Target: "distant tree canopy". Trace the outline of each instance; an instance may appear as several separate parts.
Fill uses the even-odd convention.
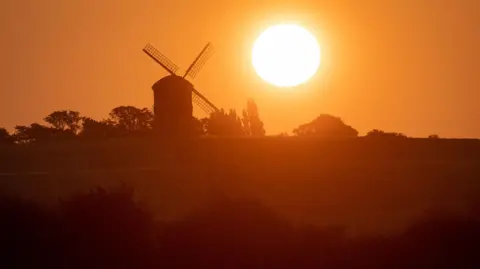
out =
[[[235,110],[232,109],[227,113],[222,109],[218,111],[211,114],[209,118],[207,118],[202,121],[207,134],[211,135],[220,136],[244,136],[245,134],[241,120],[237,114]]]
[[[193,117],[192,120],[192,131],[194,136],[198,136],[205,135],[206,133],[205,127],[205,123],[206,119],[199,119],[195,117]]]
[[[322,114],[316,118],[312,121],[306,124],[301,125],[297,128],[293,130],[293,133],[298,136],[304,136],[327,137],[331,138],[334,137],[345,138],[358,136],[358,131],[352,127],[344,123],[341,118],[326,114]]]
[[[131,106],[120,106],[113,109],[109,114],[112,124],[125,133],[144,132],[152,129],[152,127],[154,116],[152,111],[146,108],[141,109]]]
[[[83,117],[82,120],[83,124],[82,126],[82,130],[79,135],[82,137],[87,138],[104,138],[113,136],[113,135],[115,131],[115,126],[110,122],[108,120],[98,121],[88,117]]]
[[[0,144],[11,144],[16,143],[20,144],[70,139],[104,139],[114,137],[121,137],[148,133],[153,131],[154,114],[150,108],[139,108],[132,106],[120,106],[112,109],[107,119],[97,120],[83,116],[79,112],[70,110],[60,110],[52,112],[44,118],[45,125],[38,123],[33,123],[29,125],[21,125],[15,126],[15,130],[12,135],[5,128],[0,128]],[[207,117],[201,119],[192,117],[192,131],[195,136],[209,135],[218,136],[249,136],[256,137],[265,136],[264,122],[260,119],[258,106],[253,99],[248,99],[245,107],[240,116],[234,108],[226,112],[223,108]],[[342,119],[328,114],[321,114],[310,122],[299,126],[293,130],[293,134],[299,136],[305,136],[331,138],[345,138],[358,136],[358,131],[352,127],[344,123]],[[407,138],[404,134],[373,129],[365,136],[371,138]],[[439,139],[438,135],[429,135],[429,139]],[[282,133],[277,136],[288,136],[288,133]]]
[[[12,136],[4,129],[0,129],[0,142],[3,144],[9,142],[15,142],[20,144],[42,142],[77,138],[82,139],[103,139],[111,137],[121,137],[139,134],[144,134],[153,130],[154,115],[151,109],[145,108],[139,108],[131,106],[119,106],[111,110],[108,118],[101,120],[97,120],[83,116],[78,111],[64,110],[54,111],[44,118],[45,125],[38,123],[33,123],[30,125],[20,125],[15,127],[15,131]],[[254,101],[250,99],[247,103],[247,107],[243,111],[242,119],[233,108],[226,112],[222,109],[206,118],[200,119],[192,117],[192,127],[194,135],[199,136],[204,134],[219,136],[261,136],[265,135],[263,123],[260,119],[257,106]]]
[[[34,123],[29,126],[15,126],[15,130],[14,137],[17,142],[22,144],[32,142],[44,142],[49,141],[53,139],[55,134],[54,129],[37,123]]]
[[[264,125],[260,118],[257,105],[253,99],[248,99],[246,108],[242,111],[242,116],[243,114],[242,120],[244,131],[246,135],[258,137],[259,136],[265,136],[265,132]]]
[[[243,109],[241,118],[234,109],[230,109],[227,114],[223,109],[213,113],[207,118],[205,118],[200,121],[203,126],[204,133],[209,135],[220,136],[265,136],[265,131],[263,123],[260,118],[257,105],[253,99],[248,99],[246,108]]]
[[[50,114],[43,120],[57,130],[62,131],[69,131],[74,134],[77,134],[81,126],[81,122],[82,118],[80,117],[80,113],[76,111],[65,110],[55,111]]]
[[[13,138],[8,131],[4,128],[0,128],[0,144],[10,144],[14,142],[14,140]]]
[[[68,110],[61,110],[52,112],[44,118],[44,122],[49,125],[44,125],[37,123],[33,123],[29,125],[21,125],[15,126],[15,131],[13,135],[9,135],[6,130],[0,128],[0,142],[3,143],[7,141],[14,141],[20,144],[36,142],[42,142],[54,140],[59,140],[79,138],[102,138],[122,136],[139,133],[146,132],[152,129],[153,113],[147,108],[142,109],[131,106],[121,106],[113,109],[109,114],[109,118],[99,121],[86,117],[81,116],[79,112]]]
[[[387,132],[376,129],[373,129],[367,133],[366,137],[373,138],[407,138],[407,136],[401,133],[391,132]]]

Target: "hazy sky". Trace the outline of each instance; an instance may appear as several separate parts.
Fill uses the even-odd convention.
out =
[[[339,116],[362,133],[374,128],[400,132],[413,136],[424,136],[434,133],[448,137],[480,137],[480,0],[417,0],[323,1],[319,0],[217,1],[178,0],[174,1],[130,0],[115,1],[101,0],[2,0],[0,6],[1,71],[0,76],[0,125],[10,129],[16,124],[28,124],[41,119],[54,109],[72,109],[98,119],[106,116],[111,108],[119,105],[152,106],[153,96],[150,86],[166,73],[140,50],[149,41],[184,70],[204,45],[210,40],[217,50],[197,76],[193,84],[218,107],[242,109],[248,96],[256,99],[268,133],[290,132],[296,126],[311,120],[322,112]],[[256,36],[267,26],[276,22],[299,22],[315,33],[322,48],[322,65],[320,71],[308,84],[291,91],[280,90],[261,81],[255,74],[250,62],[251,47]]]

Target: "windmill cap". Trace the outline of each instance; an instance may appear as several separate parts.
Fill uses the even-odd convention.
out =
[[[165,77],[164,77],[159,80],[153,84],[152,89],[156,90],[157,89],[167,88],[178,87],[178,88],[185,87],[193,87],[193,84],[191,83],[187,80],[179,76],[175,75],[170,75]]]

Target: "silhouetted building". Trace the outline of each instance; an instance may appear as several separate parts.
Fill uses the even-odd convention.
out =
[[[179,76],[172,75],[163,78],[156,82],[152,87],[154,95],[154,115],[155,113],[154,129],[161,134],[168,135],[179,135],[192,133],[192,115],[193,111],[192,98],[192,91],[193,85],[188,81]]]

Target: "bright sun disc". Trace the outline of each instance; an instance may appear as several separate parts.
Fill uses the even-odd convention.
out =
[[[276,86],[283,87],[293,87],[298,85],[304,83],[314,75],[318,69],[320,64],[320,48],[316,39],[309,31],[297,25],[291,24],[281,24],[267,28],[255,41],[252,53],[252,63],[258,75],[264,80]]]

